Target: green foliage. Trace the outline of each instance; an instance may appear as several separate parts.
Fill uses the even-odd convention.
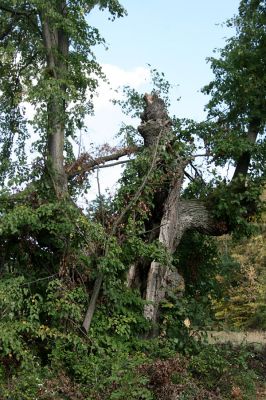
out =
[[[220,283],[220,296],[213,300],[213,307],[217,319],[224,326],[231,329],[245,329],[249,328],[258,329],[265,329],[265,248],[264,244],[265,240],[265,231],[260,234],[257,234],[248,239],[244,239],[239,243],[234,243],[227,239],[221,240],[221,256],[218,260],[218,268],[225,272],[217,276]]]
[[[211,82],[204,90],[213,95],[208,107],[212,112],[222,116],[226,115],[234,118],[236,115],[245,121],[245,117],[250,115],[264,118],[265,99],[262,93],[262,87],[265,87],[265,50],[264,46],[265,34],[265,6],[260,1],[241,1],[239,9],[239,15],[228,21],[228,26],[235,26],[236,30],[236,36],[227,41],[227,46],[222,50],[220,59],[211,58],[210,61],[215,74],[215,81]],[[220,106],[223,104],[227,114],[223,114]],[[226,108],[230,105],[230,109]]]
[[[192,356],[190,360],[189,369],[193,376],[203,381],[207,388],[212,389],[218,388],[224,399],[231,399],[237,391],[236,389],[240,389],[239,393],[241,393],[242,398],[247,400],[255,397],[255,388],[254,381],[256,378],[254,371],[248,369],[248,362],[249,352],[243,348],[238,349],[234,349],[230,346],[218,347],[209,345],[202,348],[202,350],[196,355]]]
[[[249,236],[255,232],[255,227],[251,222],[251,218],[253,215],[255,210],[258,215],[263,211],[263,204],[260,198],[263,188],[260,183],[260,179],[256,180],[245,185],[245,187],[241,189],[241,177],[240,180],[232,183],[229,187],[224,183],[219,184],[215,189],[213,193],[208,200],[213,208],[213,214],[217,221],[218,225],[220,220],[222,223],[226,221],[230,228],[229,229],[234,232],[235,237],[240,238]]]

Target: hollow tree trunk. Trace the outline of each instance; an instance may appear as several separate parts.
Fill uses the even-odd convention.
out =
[[[158,239],[170,256],[174,253],[182,235],[182,227],[179,222],[179,213],[180,191],[183,180],[182,162],[181,162],[173,180],[171,189],[165,202],[163,215],[161,221],[161,225]],[[154,260],[150,267],[147,280],[146,299],[148,303],[145,307],[144,312],[145,317],[155,323],[157,319],[158,307],[160,302],[165,298],[166,290],[170,288],[173,288],[181,283],[182,277],[170,265],[162,265]]]
[[[165,183],[163,189],[154,194],[154,208],[149,225],[152,226],[159,225],[157,236],[168,254],[170,259],[176,248],[182,236],[182,230],[179,221],[179,213],[180,193],[184,176],[184,169],[187,161],[177,154],[174,164],[168,165],[160,159],[160,167],[170,177],[170,183]],[[159,303],[165,298],[166,292],[169,288],[173,288],[183,284],[183,279],[178,273],[176,269],[172,268],[170,261],[168,265],[163,265],[154,260],[151,264],[148,272],[145,298],[147,302],[144,309],[144,316],[155,324],[157,319]],[[173,138],[173,133],[171,127],[171,122],[167,113],[164,102],[156,94],[144,96],[146,106],[142,115],[142,122],[139,127],[139,131],[143,138],[145,147],[154,147],[156,139],[160,131],[165,147],[166,151],[171,151],[171,141]],[[132,284],[134,277],[138,275],[136,270],[137,264],[130,268],[128,275],[128,285]],[[155,217],[157,221],[153,220]]]

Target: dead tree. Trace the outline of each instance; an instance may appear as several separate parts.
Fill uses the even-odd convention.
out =
[[[144,141],[144,148],[149,149],[152,156],[151,165],[147,173],[143,177],[142,184],[130,203],[118,218],[115,224],[116,228],[141,194],[152,170],[156,167],[161,169],[167,178],[163,182],[162,187],[153,190],[153,208],[150,213],[149,219],[145,223],[147,230],[150,234],[149,242],[157,238],[169,255],[169,262],[164,264],[154,260],[148,266],[143,264],[143,260],[136,260],[129,268],[127,276],[127,287],[138,287],[146,303],[144,310],[144,315],[153,325],[152,335],[156,334],[156,324],[158,320],[160,303],[166,298],[169,292],[180,294],[184,289],[184,280],[175,267],[171,264],[171,257],[177,250],[181,240],[186,231],[192,230],[214,236],[219,236],[230,232],[231,227],[226,220],[218,220],[214,218],[210,201],[186,200],[182,198],[181,193],[185,175],[185,168],[192,159],[184,155],[177,153],[172,149],[172,145],[176,140],[175,134],[172,128],[172,122],[168,115],[164,101],[155,93],[144,95],[145,105],[144,111],[141,117],[141,123],[138,130]],[[96,281],[87,315],[89,315],[89,322],[85,319],[83,327],[87,332],[94,312],[102,281],[102,276]],[[237,179],[239,173],[247,173],[247,164],[250,160],[250,154],[244,154],[237,163],[233,181]],[[256,120],[256,124],[252,124],[247,134],[248,140],[251,135],[254,142],[259,130],[259,124]],[[170,162],[163,159],[162,151],[167,152],[171,155]],[[159,144],[163,144],[162,148],[158,151]],[[229,185],[229,190],[234,187]]]
[[[205,203],[195,200],[182,200],[181,195],[181,190],[184,179],[184,172],[189,160],[179,154],[175,154],[173,158],[174,162],[170,165],[160,165],[170,177],[164,187],[155,192],[153,201],[154,207],[148,225],[151,227],[157,226],[158,230],[153,231],[153,239],[158,238],[160,242],[171,257],[176,250],[185,232],[192,229],[197,230],[203,233],[213,235],[220,235],[226,233],[229,228],[224,224],[218,223],[213,219],[210,211]],[[179,293],[183,291],[184,287],[184,282],[182,277],[177,270],[170,262],[165,266],[156,261],[152,261],[146,273],[146,287],[143,292],[143,296],[147,302],[144,309],[144,314],[146,318],[152,322],[155,328],[158,317],[159,306],[162,300],[164,300],[169,292]],[[165,151],[171,151],[171,141],[174,140],[174,135],[171,125],[171,120],[168,116],[164,102],[155,94],[148,95],[146,94],[144,98],[145,102],[145,109],[141,117],[142,119],[138,130],[144,140],[144,147],[154,147],[159,135],[164,139]],[[140,286],[139,277],[144,275],[139,270],[143,267],[141,262],[137,262],[130,266],[127,278],[127,284],[129,287]],[[156,335],[156,327],[152,332]]]

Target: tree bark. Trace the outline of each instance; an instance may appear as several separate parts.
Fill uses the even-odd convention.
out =
[[[157,320],[157,317],[159,304],[165,297],[166,291],[171,288],[173,290],[179,286],[182,283],[183,279],[171,265],[162,265],[154,260],[151,264],[148,275],[147,283],[146,298],[147,303],[144,309],[144,316],[155,324]],[[165,203],[163,216],[161,222],[159,237],[159,241],[163,245],[170,256],[174,253],[183,233],[182,231],[182,227],[179,222],[179,212],[180,192],[183,180],[183,175],[182,161],[173,180],[173,184]]]
[[[69,40],[67,35],[62,28],[54,28],[45,14],[41,15],[43,39],[46,54],[47,66],[46,64],[47,73],[55,87],[51,87],[51,91],[55,90],[55,94],[51,94],[47,102],[47,166],[57,197],[61,198],[66,196],[68,191],[67,184],[67,176],[65,172],[64,163],[65,123],[66,116],[65,107],[66,87],[59,81],[63,81],[67,73],[67,58],[69,50]],[[59,11],[63,18],[66,12],[66,0],[61,0],[58,5]]]

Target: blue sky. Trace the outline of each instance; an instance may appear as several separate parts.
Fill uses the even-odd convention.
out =
[[[181,96],[181,103],[175,106],[175,112],[183,116],[195,118],[202,118],[203,105],[208,101],[199,91],[201,87],[208,83],[212,77],[210,66],[206,64],[206,57],[212,56],[215,48],[223,47],[226,37],[230,37],[234,32],[221,24],[238,12],[239,0],[192,0],[188,1],[174,0],[121,0],[121,4],[128,10],[128,16],[114,21],[108,20],[108,12],[92,11],[88,22],[97,27],[106,40],[109,49],[107,51],[102,48],[96,49],[96,56],[101,63],[116,65],[125,70],[131,70],[140,66],[145,67],[148,63],[159,70],[164,72],[171,83],[179,86],[176,91],[177,97]]]
[[[114,89],[125,84],[135,87],[139,91],[143,93],[148,90],[149,72],[148,64],[160,71],[164,72],[170,83],[174,85],[172,96],[172,105],[170,111],[177,116],[200,120],[204,119],[204,106],[209,99],[199,91],[203,86],[211,81],[212,75],[210,67],[206,62],[206,58],[212,56],[214,48],[222,48],[225,44],[225,38],[233,35],[234,31],[221,24],[238,12],[239,0],[192,0],[188,1],[174,0],[121,0],[121,4],[128,10],[128,16],[112,21],[108,20],[109,15],[107,11],[101,11],[94,9],[88,17],[88,22],[93,26],[97,27],[109,46],[107,51],[102,47],[95,48],[95,54]],[[95,117],[87,117],[88,134],[82,136],[82,150],[89,151],[89,143],[102,144],[106,142],[113,145],[117,141],[113,139],[123,121],[132,123],[129,119],[122,115],[121,111],[110,103],[110,98],[120,96],[110,91],[106,84],[102,84],[99,89],[99,96],[95,101]],[[107,186],[114,192],[117,180],[122,172],[120,167],[101,169],[100,178],[102,193]],[[93,198],[97,193],[97,184],[94,176],[91,180],[92,186],[89,198]],[[177,97],[181,97],[180,101],[176,101]],[[139,121],[134,121],[137,126]]]

